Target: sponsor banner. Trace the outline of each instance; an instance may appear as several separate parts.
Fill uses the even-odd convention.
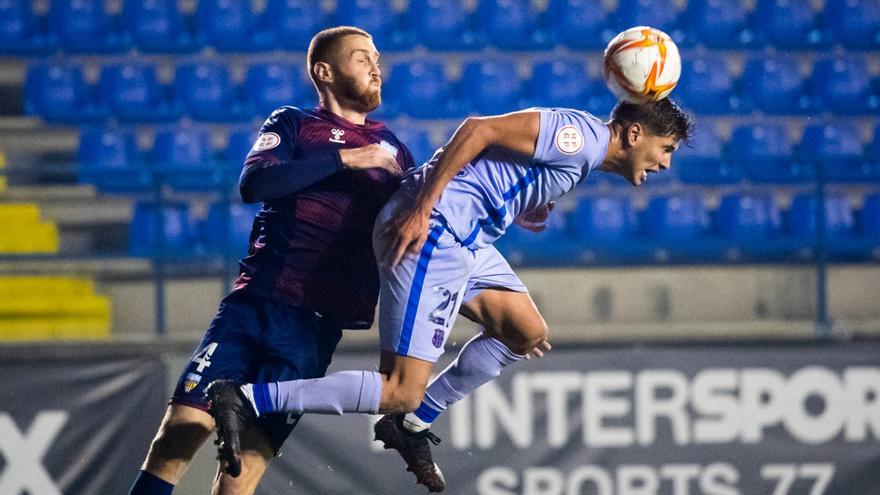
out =
[[[167,400],[165,365],[157,354],[121,352],[116,347],[99,345],[87,350],[81,346],[71,347],[61,345],[56,347],[17,347],[0,348],[0,495],[106,494],[127,492],[159,423]]]
[[[880,341],[838,344],[700,344],[587,347],[555,349],[543,359],[515,364],[498,380],[485,386],[440,417],[434,430],[444,441],[432,451],[447,480],[447,493],[493,495],[521,494],[600,495],[844,495],[880,493]],[[257,493],[356,493],[360,494],[423,493],[395,452],[385,451],[371,439],[373,416],[305,416],[263,481]],[[332,369],[375,369],[376,355],[338,354]]]

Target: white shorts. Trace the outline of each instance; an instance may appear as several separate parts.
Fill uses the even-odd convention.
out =
[[[500,288],[520,292],[528,292],[526,288],[497,249],[493,246],[476,250],[465,249],[444,226],[441,218],[436,216],[431,218],[429,235],[419,255],[406,255],[400,263],[389,272],[380,271],[380,307],[379,324],[381,348],[397,354],[434,362],[441,356],[462,302],[468,301],[485,289]],[[374,232],[381,232],[381,227],[394,207],[390,204],[380,213]],[[374,237],[374,249],[378,256],[384,252],[384,240]]]

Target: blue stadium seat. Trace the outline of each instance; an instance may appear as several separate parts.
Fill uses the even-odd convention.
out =
[[[240,121],[250,117],[236,96],[236,92],[231,83],[226,67],[215,63],[196,63],[183,65],[178,67],[175,78],[175,91],[177,101],[181,102],[184,112],[198,120],[217,122],[229,122]]]
[[[285,49],[302,52],[306,50],[311,39],[318,31],[331,26],[329,20],[320,8],[316,8],[314,0],[269,0],[266,9],[269,14],[263,15],[267,30],[273,35],[274,43]]]
[[[486,33],[489,44],[502,49],[519,50],[537,50],[549,48],[553,41],[548,31],[542,27],[540,15],[529,0],[481,0],[477,17]]]
[[[305,80],[304,72],[301,66],[282,62],[271,62],[251,65],[248,69],[244,85],[244,95],[251,107],[251,112],[261,116],[267,116],[274,110],[285,105],[291,105],[303,107],[311,106],[313,99],[313,87],[310,82]]]
[[[53,122],[74,123],[93,122],[105,117],[97,103],[93,88],[86,83],[80,66],[66,63],[35,64],[28,69],[25,84],[25,111],[27,115],[37,116]]]
[[[585,197],[578,203],[577,207],[569,216],[569,230],[574,238],[582,242],[605,242],[624,241],[636,235],[638,226],[636,213],[627,196],[604,196],[600,197]]]
[[[401,28],[400,16],[394,13],[393,0],[338,0],[336,11],[336,24],[343,25],[356,26],[365,30],[373,36],[375,44],[380,52],[400,50],[410,48],[412,41]]]
[[[46,34],[32,8],[31,2],[12,0],[0,1],[0,53],[19,55],[33,55],[47,52],[50,47]]]
[[[202,241],[209,252],[237,257],[241,257],[247,252],[249,240],[255,217],[262,207],[258,204],[243,204],[235,202],[230,204],[219,202],[212,204],[209,208],[208,214],[202,227]],[[226,236],[221,235],[225,230]]]
[[[151,173],[140,156],[135,137],[131,132],[115,129],[92,128],[83,130],[80,135],[77,156],[78,177],[81,183],[93,184],[101,191],[107,193],[123,193],[144,192],[152,189],[153,183]]]
[[[873,138],[869,147],[869,157],[875,164],[875,166],[880,166],[880,123],[879,121],[873,130]]]
[[[156,77],[155,69],[152,65],[136,63],[125,63],[117,65],[107,65],[102,68],[100,86],[102,95],[108,107],[110,114],[123,121],[136,122],[146,122],[169,121],[179,119],[180,112],[170,99],[167,88],[161,86]]]
[[[849,49],[874,50],[880,49],[880,4],[875,0],[825,0],[825,10],[828,22],[837,40]]]
[[[863,205],[859,215],[859,235],[864,238],[880,240],[880,193],[874,193],[864,197]]]
[[[548,27],[554,31],[557,39],[570,48],[584,50],[603,49],[614,34],[609,27],[608,20],[608,15],[603,6],[602,0],[551,0],[548,9]]]
[[[609,117],[611,111],[617,103],[617,99],[608,89],[604,81],[600,78],[596,79],[591,78],[587,81],[589,85],[588,93],[586,102],[586,106],[584,109],[600,118],[605,118]]]
[[[781,233],[782,223],[780,210],[771,194],[730,194],[722,197],[715,218],[715,230],[723,238],[740,241],[758,241],[775,238]]]
[[[618,32],[636,26],[650,26],[662,30],[677,42],[682,41],[682,34],[679,29],[678,17],[679,13],[675,5],[667,0],[619,0],[617,10],[610,15]]]
[[[797,61],[790,58],[778,57],[762,57],[748,61],[743,75],[740,81],[741,93],[744,99],[752,108],[773,114],[793,115],[813,112],[813,105],[806,91]]]
[[[229,52],[245,52],[266,50],[271,48],[270,44],[272,40],[271,33],[262,30],[258,17],[254,14],[251,8],[251,2],[238,0],[200,0],[198,4],[196,30],[197,44],[202,45],[210,45],[220,51]]]
[[[475,50],[481,48],[485,45],[485,35],[476,32],[471,25],[471,17],[466,7],[467,2],[463,0],[411,0],[409,4],[408,12],[410,17],[410,24],[419,42],[434,50]]]
[[[228,135],[226,147],[222,152],[220,167],[225,175],[225,179],[228,184],[236,184],[242,171],[244,160],[249,153],[256,140],[257,134],[256,130],[250,127],[231,130]]]
[[[703,57],[692,59],[684,62],[679,84],[676,89],[676,96],[688,110],[701,114],[726,114],[740,110],[742,106],[734,87],[733,79],[730,74],[730,67],[725,58],[708,58]]]
[[[131,40],[121,30],[117,19],[108,14],[104,1],[100,0],[52,1],[49,16],[49,23],[50,35],[58,38],[58,43],[65,51],[74,52],[109,53],[118,52],[130,48]]]
[[[129,252],[132,256],[143,257],[150,257],[157,256],[169,258],[185,257],[191,255],[195,250],[197,238],[195,227],[191,219],[188,204],[180,202],[172,202],[164,203],[161,211],[155,203],[149,202],[138,202],[135,206],[130,227]]]
[[[810,242],[817,236],[817,228],[816,209],[818,204],[816,196],[812,193],[804,193],[794,196],[788,214],[788,236]],[[851,238],[854,234],[854,216],[851,202],[846,196],[838,195],[828,195],[825,200],[824,210],[825,214],[825,230],[828,240],[839,240],[843,238]]]
[[[521,105],[523,83],[519,77],[516,64],[513,60],[496,60],[481,62],[477,61],[469,63],[464,67],[461,84],[464,89],[463,96],[472,112],[487,115],[503,113],[519,109]]]
[[[452,106],[452,84],[446,80],[442,63],[434,60],[425,60],[416,62],[399,64],[393,67],[392,74],[393,89],[388,93],[392,95],[407,95],[400,103],[400,110],[411,116],[421,118],[444,118],[461,117],[466,111],[462,108]]]
[[[786,49],[808,49],[826,45],[828,37],[827,33],[823,33],[818,27],[817,16],[811,4],[811,0],[758,0],[754,14],[755,28],[756,34],[761,40],[765,40],[777,48]]]
[[[757,124],[752,126],[743,126],[735,129],[731,139],[729,154],[731,160],[737,161],[744,167],[747,176],[750,180],[761,183],[799,183],[813,181],[814,173],[812,163],[804,162],[795,159],[792,141],[786,128],[782,125],[770,124]]]
[[[587,98],[591,87],[584,60],[580,58],[569,58],[539,63],[533,66],[532,77],[528,85],[528,101],[531,106],[585,108],[587,104]]]
[[[713,125],[702,125],[691,139],[690,146],[681,145],[672,157],[672,169],[677,171],[677,175],[682,182],[693,184],[733,184],[741,182],[744,176],[744,169],[739,161],[729,159],[724,152],[724,143]]]
[[[837,114],[866,114],[877,113],[880,108],[880,99],[873,86],[866,59],[853,57],[820,60],[815,64],[812,77],[812,85],[818,99],[817,103],[821,103],[825,109]]]
[[[865,154],[860,131],[855,125],[845,122],[838,122],[833,124],[807,126],[802,137],[801,152],[803,160],[812,162],[823,171],[825,180],[832,182],[851,182],[880,181],[880,167],[872,163]]]
[[[215,190],[225,177],[222,169],[215,160],[211,142],[211,135],[208,129],[200,127],[181,126],[170,130],[164,130],[157,133],[150,156],[153,167],[162,182],[178,189],[193,191]]]
[[[178,0],[126,0],[123,7],[123,28],[131,38],[133,43],[139,50],[149,53],[180,53],[192,51],[196,48],[194,37],[191,27],[181,12],[177,9]]]
[[[686,37],[690,44],[698,43],[712,49],[739,49],[746,48],[754,44],[754,33],[749,26],[748,14],[739,0],[689,0],[687,7],[683,15],[683,25],[687,26]]]
[[[396,126],[393,130],[398,139],[405,144],[412,154],[415,166],[418,166],[431,158],[434,152],[436,147],[431,144],[429,134],[426,128],[409,125]]]
[[[709,223],[709,215],[701,197],[696,195],[676,195],[655,197],[650,200],[647,208],[644,213],[644,227],[649,237],[655,240],[671,242],[700,239],[708,233]]]

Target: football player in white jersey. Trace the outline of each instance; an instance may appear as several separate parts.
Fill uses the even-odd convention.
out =
[[[407,174],[401,187],[378,216],[374,234],[374,250],[383,269],[380,278],[380,328],[381,356],[379,372],[339,372],[317,379],[243,385],[230,403],[212,405],[226,411],[235,421],[251,421],[254,416],[277,412],[341,414],[345,412],[386,413],[375,426],[376,439],[399,451],[418,481],[433,491],[442,491],[446,484],[430,453],[430,444],[440,442],[428,429],[437,416],[458,400],[499,375],[505,367],[548,348],[548,328],[524,286],[493,244],[513,223],[539,231],[555,200],[572,189],[594,169],[620,175],[637,187],[650,175],[670,168],[672,153],[692,134],[692,120],[669,99],[641,105],[619,102],[606,123],[586,112],[570,109],[534,108],[498,116],[468,118],[430,161]],[[457,359],[428,385],[433,363],[440,357],[458,312],[482,325],[482,331],[462,347]]]

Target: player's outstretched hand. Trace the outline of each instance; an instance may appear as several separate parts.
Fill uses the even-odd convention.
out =
[[[389,151],[378,144],[372,144],[358,148],[344,149],[339,150],[341,160],[345,167],[357,170],[375,168],[381,168],[396,176],[401,176],[403,173],[395,158]]]
[[[526,356],[527,360],[534,356],[538,358],[542,358],[544,356],[544,352],[552,349],[551,343],[547,340],[545,340],[529,352]]]
[[[395,216],[387,222],[380,234],[386,238],[385,249],[379,260],[380,265],[386,269],[390,269],[397,265],[406,253],[418,254],[427,238],[429,214],[422,212],[414,207],[406,206],[396,212]]]
[[[524,212],[515,218],[513,222],[521,227],[536,233],[543,232],[547,227],[547,220],[551,211],[555,208],[555,202],[551,202],[528,211]]]

